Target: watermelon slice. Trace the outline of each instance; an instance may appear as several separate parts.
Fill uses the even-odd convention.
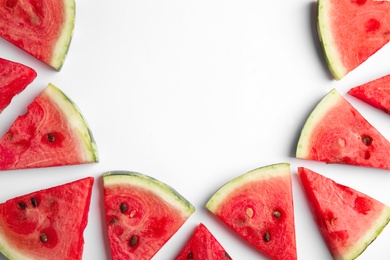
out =
[[[51,66],[58,71],[63,63],[72,38],[75,16],[75,0],[56,0],[34,1],[2,0],[0,3],[0,36],[11,43]]]
[[[381,232],[390,220],[390,208],[382,203],[362,193],[351,188],[337,183],[332,180],[321,175],[306,168],[299,167],[298,171],[300,179],[319,229],[334,259],[354,259],[360,255],[375,239]]]
[[[352,88],[348,91],[349,94],[367,103],[376,108],[384,111],[390,114],[390,74],[371,81],[356,87]]]
[[[321,101],[313,111],[307,120],[303,128],[298,142],[296,154],[297,158],[321,161],[329,163],[337,163],[390,169],[390,142],[364,118],[347,100],[333,88]]]
[[[84,243],[83,233],[88,221],[88,217],[93,181],[93,177],[88,177],[73,182],[46,189],[11,199],[0,205],[0,251],[9,259],[54,259],[59,260],[64,259],[82,259]]]
[[[0,140],[0,170],[9,170],[14,169],[56,166],[87,163],[98,161],[96,146],[92,135],[84,119],[75,104],[58,89],[50,83],[35,99],[28,107],[27,113],[17,118],[8,131]]]
[[[121,171],[107,172],[103,175],[104,191],[104,199],[106,214],[106,220],[111,254],[113,260],[132,259],[151,259],[160,249],[176,232],[184,223],[195,210],[191,204],[171,187],[153,178],[139,173]]]
[[[10,104],[13,97],[21,92],[36,78],[37,74],[33,69],[22,64],[8,60],[0,58],[0,113]]]
[[[244,239],[256,248],[273,259],[297,259],[294,216],[292,189],[292,183],[290,171],[290,166],[287,162],[278,164],[267,166],[253,170],[236,178],[222,186],[210,199],[206,204],[206,208]]]
[[[177,260],[184,260],[188,259],[201,260],[215,260],[232,259],[222,246],[207,228],[204,224],[200,223],[197,227],[192,236],[176,259]]]
[[[356,68],[390,41],[390,2],[385,0],[318,0],[318,31],[320,40],[328,66],[335,79],[340,79]]]

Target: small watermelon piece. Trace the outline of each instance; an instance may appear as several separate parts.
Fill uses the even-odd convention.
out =
[[[390,2],[385,0],[318,0],[318,31],[320,40],[328,66],[335,79],[340,79],[356,68],[390,41]]]
[[[360,255],[376,238],[386,226],[390,219],[390,207],[389,207],[365,194],[343,185],[339,184],[328,178],[308,169],[303,167],[299,167],[298,172],[300,179],[316,221],[318,227],[334,259],[354,259]]]
[[[75,0],[56,0],[34,1],[2,0],[0,3],[0,36],[11,43],[27,52],[38,59],[53,67],[54,69],[59,70],[63,63],[70,44],[73,33],[75,17]]]
[[[13,97],[21,92],[35,79],[37,75],[36,71],[29,67],[19,63],[4,59],[0,58],[0,113],[10,104]]]
[[[97,149],[92,134],[89,129],[87,124],[76,105],[60,90],[50,83],[35,99],[28,107],[27,113],[18,117],[14,122],[8,131],[0,140],[0,170],[7,170],[27,168],[32,168],[78,164],[94,162],[98,161]]]
[[[255,169],[236,178],[227,183],[218,190],[210,199],[206,204],[206,208],[244,239],[253,246],[275,260],[282,259],[297,259],[292,186],[290,167],[289,163],[280,163]]]
[[[189,241],[187,243],[182,250],[176,260],[184,260],[188,259],[201,260],[215,260],[232,259],[215,237],[212,234],[203,223],[200,223],[195,230]]]
[[[347,93],[359,99],[376,108],[384,111],[390,114],[390,74],[355,87],[350,89]]]
[[[312,112],[305,124],[303,128],[298,142],[296,154],[297,158],[321,161],[328,163],[336,163],[390,169],[390,144],[388,140],[361,115],[347,100],[334,89],[322,99]]]
[[[113,260],[132,259],[151,259],[161,248],[178,230],[195,210],[193,206],[173,188],[162,182],[146,175],[134,172],[120,171],[107,172],[103,175],[104,191],[104,199],[106,214],[106,219],[110,249]]]
[[[93,181],[93,177],[88,177],[73,182],[50,188],[38,191],[11,199],[0,205],[0,251],[9,259],[54,259],[59,260],[64,259],[82,259],[84,243],[83,233],[88,221],[88,217]]]

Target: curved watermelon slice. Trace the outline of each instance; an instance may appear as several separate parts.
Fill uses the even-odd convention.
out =
[[[385,0],[318,0],[318,29],[320,41],[322,45],[328,66],[335,79],[340,79],[353,70],[384,46],[390,39],[390,2]]]
[[[224,260],[232,259],[222,246],[207,228],[204,224],[200,223],[195,230],[193,234],[176,259],[177,260],[184,260],[188,259],[201,260],[221,260],[226,259]]]
[[[275,260],[282,259],[297,259],[294,216],[292,189],[292,184],[290,170],[290,165],[287,163],[281,163],[256,169],[240,176],[227,183],[218,190],[210,199],[206,204],[206,208],[215,215],[223,222],[253,246]]]
[[[298,142],[296,154],[297,158],[321,161],[328,163],[337,163],[390,169],[390,142],[363,117],[347,100],[333,88],[320,102],[313,111],[307,120],[302,130],[300,138]]]
[[[8,60],[0,58],[0,113],[10,104],[13,97],[21,92],[36,78],[37,74],[33,69],[22,64]]]
[[[59,70],[63,63],[72,38],[75,16],[75,0],[56,0],[34,1],[0,0],[0,36],[20,48],[42,61],[53,67],[54,69]]]
[[[35,192],[8,200],[4,203],[0,204],[0,251],[9,259],[54,259],[59,260],[64,259],[82,259],[84,243],[83,233],[88,221],[88,217],[93,181],[93,177],[88,177],[80,180]]]
[[[26,168],[33,168],[88,163],[98,161],[96,146],[92,134],[89,129],[86,122],[73,102],[54,85],[49,84],[35,99],[28,107],[27,113],[17,118],[8,131],[0,140],[0,170],[6,170]]]
[[[299,176],[305,191],[319,229],[334,259],[354,259],[360,255],[375,239],[381,232],[390,220],[390,208],[382,203],[362,193],[351,188],[337,183],[332,180],[321,175],[306,168],[300,167],[298,169]]]
[[[103,175],[104,191],[104,199],[106,214],[106,220],[111,254],[113,260],[131,259],[151,259],[160,249],[176,232],[184,223],[195,210],[191,204],[171,187],[153,178],[139,173],[121,171],[107,172]]]
[[[384,111],[390,114],[390,74],[371,81],[356,87],[352,88],[348,91],[349,94],[363,101],[376,108]]]

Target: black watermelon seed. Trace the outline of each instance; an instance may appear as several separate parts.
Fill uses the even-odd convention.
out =
[[[46,234],[45,233],[41,233],[40,236],[40,241],[44,243],[46,243],[48,240],[48,238]]]
[[[27,208],[27,205],[23,202],[19,202],[18,205],[20,209],[24,209],[23,210]]]
[[[187,255],[187,259],[193,259],[193,253],[191,252]]]
[[[130,246],[134,247],[135,246],[137,245],[138,241],[138,237],[134,235],[133,235],[130,240]]]
[[[124,203],[123,202],[120,206],[120,209],[122,213],[126,213],[127,209],[127,205]]]
[[[266,242],[270,242],[271,240],[271,236],[269,232],[266,232],[263,237],[264,241]]]
[[[38,206],[38,203],[36,199],[35,198],[31,198],[31,204],[32,204],[34,208]]]

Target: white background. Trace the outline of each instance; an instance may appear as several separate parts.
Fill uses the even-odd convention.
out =
[[[163,181],[176,189],[196,207],[196,211],[185,224],[157,254],[154,259],[173,259],[179,252],[199,222],[203,222],[221,243],[233,259],[266,259],[266,257],[242,241],[204,208],[205,203],[220,186],[241,174],[258,167],[281,162],[290,162],[293,181],[298,259],[318,260],[331,258],[316,227],[296,174],[297,166],[304,166],[365,193],[389,205],[390,173],[384,170],[341,165],[327,165],[323,163],[294,159],[295,150],[300,131],[307,117],[320,99],[333,88],[337,89],[376,127],[390,139],[390,116],[346,94],[350,88],[389,73],[390,46],[383,48],[361,66],[339,81],[333,80],[327,69],[317,36],[316,23],[316,2],[305,0],[282,1],[184,0],[118,0],[114,1],[82,0],[76,2],[76,22],[72,42],[62,70],[57,72],[4,40],[0,40],[0,57],[23,63],[35,69],[39,76],[12,103],[0,116],[0,135],[4,134],[17,116],[24,113],[28,104],[51,82],[65,92],[78,106],[89,123],[100,151],[100,162],[95,164],[2,172],[0,176],[0,202],[15,196],[89,176],[95,176],[88,226],[85,231],[84,259],[110,259],[104,230],[101,173],[113,170],[128,170],[141,172]],[[358,259],[390,259],[390,229],[388,226]]]

